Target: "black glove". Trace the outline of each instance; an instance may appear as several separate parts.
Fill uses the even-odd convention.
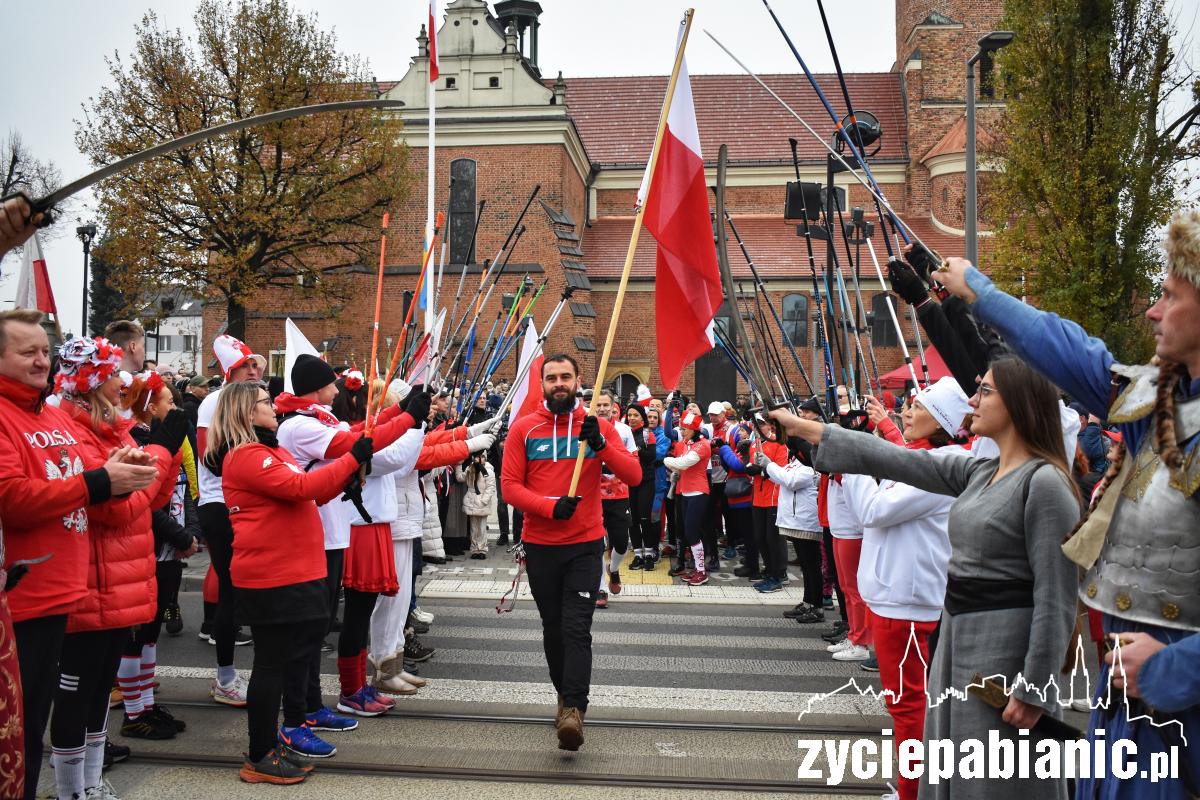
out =
[[[681,407],[681,402],[677,399],[673,399],[668,408],[673,412],[673,416],[678,416],[678,413]]]
[[[373,454],[373,441],[370,437],[364,436],[354,442],[350,451],[360,465],[369,463]]]
[[[938,259],[923,245],[919,243],[914,243],[906,258],[908,262],[922,279],[928,282],[932,271],[936,271],[940,266]]]
[[[553,514],[553,518],[557,520],[567,520],[571,518],[575,512],[578,505],[582,498],[578,496],[573,497],[561,497],[555,503]]]
[[[583,421],[578,439],[582,442],[586,442],[593,451],[597,453],[601,452],[607,444],[607,442],[600,429],[598,417],[588,416]]]
[[[711,441],[711,448],[718,450],[727,444],[724,439],[718,437],[714,437]]]
[[[744,458],[749,454],[750,444],[749,440],[742,440],[737,447],[737,453]]]
[[[762,468],[755,464],[752,463],[745,466],[744,470],[746,474],[755,477],[760,476],[763,472]]]
[[[923,280],[918,276],[913,267],[897,258],[892,257],[888,263],[888,277],[894,292],[910,304],[915,305],[928,298],[928,289]]]
[[[6,580],[4,588],[4,592],[11,592],[18,584],[24,576],[28,573],[29,569],[28,565],[21,564],[15,566],[6,573]]]
[[[415,392],[410,393],[405,402],[404,411],[412,416],[417,424],[421,424],[427,421],[432,401],[432,395],[425,391]]]
[[[344,502],[348,501],[352,503],[363,520],[368,524],[373,524],[372,519],[365,507],[362,494],[363,484],[357,471],[350,478],[344,488],[344,493],[341,499]]]
[[[148,443],[161,446],[173,455],[178,452],[190,429],[190,422],[186,412],[177,408],[171,410],[161,422],[153,426]]]

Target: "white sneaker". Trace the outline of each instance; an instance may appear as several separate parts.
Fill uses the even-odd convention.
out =
[[[84,796],[85,800],[120,800],[111,786],[106,779],[102,779],[102,784],[86,789]]]
[[[210,695],[215,702],[241,708],[247,705],[247,697],[248,681],[239,675],[229,686],[222,686],[216,678],[211,682]]]
[[[382,694],[390,696],[409,696],[417,694],[418,687],[407,682],[398,676],[377,676],[373,683],[374,688]]]
[[[870,650],[865,647],[853,644],[833,654],[833,660],[850,662],[867,661],[870,657]]]
[[[854,645],[848,638],[827,646],[826,651],[830,653],[837,653]]]
[[[424,611],[418,606],[414,608],[412,613],[415,618],[425,624],[431,624],[436,616],[433,613]]]

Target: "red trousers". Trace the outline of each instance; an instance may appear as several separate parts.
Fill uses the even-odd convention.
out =
[[[870,630],[874,638],[875,651],[879,666],[879,675],[883,689],[892,693],[886,704],[893,721],[893,740],[898,751],[901,742],[907,739],[923,740],[923,726],[927,706],[926,685],[929,660],[928,639],[936,627],[936,622],[919,622],[887,618],[870,612]],[[900,800],[917,800],[919,780],[900,777],[898,755],[896,765],[897,784]]]
[[[833,537],[834,555],[838,577],[846,603],[847,623],[849,627],[848,638],[852,643],[865,647],[870,647],[872,643],[869,617],[870,613],[859,592],[857,584],[857,575],[863,539],[845,539]]]
[[[20,673],[11,615],[5,593],[0,589],[0,710],[0,798],[19,798],[23,796],[25,777],[23,707]],[[0,582],[4,573],[0,570]]]

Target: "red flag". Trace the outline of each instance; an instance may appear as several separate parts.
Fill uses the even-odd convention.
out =
[[[716,345],[712,325],[723,296],[712,232],[711,214],[689,77],[683,59],[651,181],[648,169],[639,196],[644,205],[644,225],[657,241],[656,272],[656,327],[660,377],[667,390],[677,388],[683,368]]]
[[[523,340],[520,360],[521,370],[527,362],[531,364],[524,382],[513,391],[509,421],[510,425],[518,418],[535,410],[542,399],[541,380],[544,357],[538,342],[538,336],[531,317]]]
[[[439,76],[439,65],[437,49],[437,31],[434,20],[435,19],[434,10],[435,0],[430,0],[429,8],[428,31],[429,42],[428,46],[429,50],[429,74],[431,83],[436,82]]]
[[[37,309],[57,316],[57,310],[48,274],[46,262],[41,249],[39,236],[35,234],[26,243],[23,249],[22,267],[18,280],[17,292],[15,300],[15,307]]]

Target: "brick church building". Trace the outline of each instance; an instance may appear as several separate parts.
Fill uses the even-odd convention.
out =
[[[530,0],[454,0],[448,3],[438,35],[440,74],[437,85],[437,180],[440,207],[448,208],[448,254],[440,301],[449,306],[464,263],[469,265],[464,297],[478,286],[482,263],[498,250],[535,183],[541,187],[504,277],[480,319],[485,333],[524,276],[549,283],[533,315],[540,329],[567,284],[577,288],[546,349],[577,355],[586,381],[594,379],[631,233],[636,193],[648,158],[668,77],[566,77],[538,61],[539,4]],[[925,242],[944,254],[962,254],[965,157],[965,65],[979,37],[997,26],[1003,4],[998,0],[896,0],[896,60],[890,72],[846,74],[854,109],[875,114],[884,132],[871,169],[892,205]],[[823,384],[812,275],[803,238],[784,218],[785,183],[796,178],[787,137],[798,138],[802,180],[826,183],[827,153],[773,100],[745,74],[692,75],[692,88],[710,185],[714,182],[719,144],[730,147],[726,205],[818,391]],[[375,263],[348,270],[354,300],[329,310],[306,301],[303,290],[272,290],[248,311],[247,340],[258,352],[271,353],[271,372],[281,370],[285,319],[290,315],[333,364],[368,361]],[[425,210],[428,42],[423,28],[410,69],[397,83],[379,83],[381,95],[405,101],[402,114],[416,189],[403,207],[392,210],[386,258],[384,333],[397,333],[403,318],[402,294],[416,283]],[[642,381],[661,397],[655,346],[654,279],[655,243],[643,230],[605,382],[625,397]],[[859,333],[864,349],[871,343],[881,374],[903,364],[873,264],[863,246],[858,275],[864,304]],[[680,389],[704,401],[733,398],[746,390],[722,351],[716,349],[685,370]],[[817,131],[833,131],[827,115],[802,72],[762,76]],[[754,290],[747,262],[731,237],[729,255],[733,275],[745,292],[743,316],[750,312]],[[834,183],[848,190],[847,208],[864,207],[875,220],[868,193],[843,172]],[[983,127],[1002,112],[1002,103],[979,97],[980,150],[991,141]],[[222,307],[214,303],[205,310],[205,341],[210,341],[224,324]],[[839,266],[852,303],[854,269],[839,238]],[[843,106],[835,74],[816,76],[835,108]],[[815,242],[815,264],[825,300],[825,243]],[[917,352],[913,328],[898,303],[909,351]],[[474,249],[469,246],[479,200],[486,200]],[[800,375],[785,352],[788,380],[802,392]],[[881,262],[887,260],[882,231],[872,238]],[[496,375],[512,375],[514,357]],[[728,298],[720,315],[732,313]]]

